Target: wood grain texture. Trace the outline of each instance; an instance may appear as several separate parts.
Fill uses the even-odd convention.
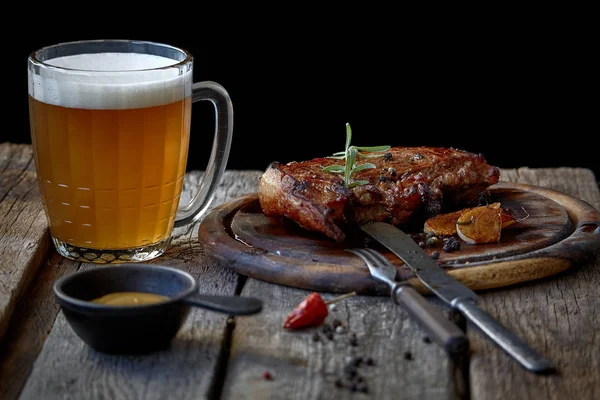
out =
[[[600,290],[600,258],[589,262],[576,269],[571,269],[554,277],[507,289],[497,289],[481,294],[481,306],[556,364],[557,373],[546,376],[540,376],[526,372],[475,328],[468,325],[469,340],[471,344],[470,391],[473,399],[583,399],[590,400],[600,398]],[[522,168],[503,171],[502,177],[513,181],[543,186],[568,193],[592,205],[595,209],[600,209],[600,194],[593,173],[586,169],[537,169]]]
[[[7,329],[14,310],[23,293],[30,284],[44,260],[50,243],[43,206],[40,198],[31,146],[6,143],[0,143],[0,342]]]
[[[72,330],[62,312],[59,313],[19,398],[24,399],[139,399],[165,399],[169,398],[186,399],[215,398],[215,393],[220,391],[220,378],[224,348],[230,329],[227,315],[208,311],[198,308],[193,308],[168,350],[145,356],[118,356],[99,353],[85,345]],[[172,245],[163,256],[149,262],[179,268],[190,273],[198,279],[201,293],[234,294],[239,284],[237,274],[214,263],[203,252],[197,239],[197,226],[192,225],[174,230]],[[256,189],[255,174],[226,172],[218,192],[215,197],[214,204]],[[186,175],[182,200],[187,202],[203,174],[195,172]],[[83,264],[83,268],[99,268],[92,264]]]
[[[368,398],[379,399],[397,398],[408,399],[464,399],[466,387],[459,371],[461,364],[450,359],[437,344],[424,341],[425,333],[406,311],[386,297],[372,296],[356,296],[339,301],[331,310],[325,322],[327,326],[332,326],[335,320],[339,320],[344,331],[333,335],[331,340],[325,336],[323,326],[293,331],[283,329],[282,324],[287,314],[311,292],[295,289],[257,280],[249,279],[241,294],[264,297],[266,310],[255,318],[237,318],[232,338],[231,352],[222,399],[330,399]],[[372,358],[374,365],[361,364],[355,371],[362,377],[367,393],[361,392],[361,384],[346,378],[345,369],[353,357]],[[330,294],[322,294],[326,301],[336,296]],[[352,335],[356,335],[356,345],[352,346]],[[272,374],[272,379],[266,379],[264,373]],[[355,388],[350,390],[350,382],[355,382]],[[337,386],[336,381],[341,382],[342,387]],[[319,336],[318,340],[313,339],[315,334]]]
[[[80,267],[81,263],[66,259],[53,252],[42,266],[39,273],[35,278],[35,284],[23,297],[16,308],[15,313],[4,339],[0,345],[0,383],[0,399],[12,399],[17,398],[48,335],[52,328],[60,308],[54,298],[53,285],[56,280],[67,273],[74,272]]]

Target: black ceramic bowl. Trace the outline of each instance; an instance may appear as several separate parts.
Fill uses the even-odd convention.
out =
[[[146,353],[167,348],[187,317],[191,306],[197,306],[233,315],[247,315],[260,312],[263,304],[259,299],[236,296],[219,296],[201,295],[197,293],[198,287],[196,280],[188,273],[174,268],[148,264],[120,264],[113,266],[101,266],[74,273],[63,277],[55,282],[54,291],[56,299],[72,328],[81,339],[96,350],[107,353],[134,354]],[[91,300],[113,292],[148,292],[170,297],[167,301],[153,304],[129,306],[112,306],[90,302]]]

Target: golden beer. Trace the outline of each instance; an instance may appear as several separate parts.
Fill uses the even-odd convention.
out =
[[[183,183],[188,150],[191,110],[191,97],[160,106],[119,110],[87,109],[65,107],[47,104],[30,97],[31,132],[37,170],[52,236],[58,240],[84,248],[99,249],[124,249],[148,245],[167,239],[172,229]]]

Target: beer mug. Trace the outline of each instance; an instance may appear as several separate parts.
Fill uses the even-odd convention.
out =
[[[193,82],[193,56],[188,51],[161,43],[125,40],[92,40],[61,43],[36,50],[28,57],[28,83],[30,130],[37,177],[53,243],[61,256],[85,262],[105,263],[146,261],[162,255],[170,243],[173,228],[196,222],[208,209],[226,166],[232,138],[233,120],[232,103],[226,89],[217,83],[209,81]],[[180,202],[188,155],[192,102],[207,100],[214,104],[216,120],[211,154],[201,184],[189,203]]]

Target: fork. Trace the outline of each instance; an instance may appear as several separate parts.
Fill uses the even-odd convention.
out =
[[[375,278],[384,282],[390,287],[390,294],[392,299],[396,304],[401,305],[412,315],[429,334],[434,341],[452,354],[464,352],[468,349],[468,339],[464,333],[457,325],[446,318],[442,312],[429,302],[408,283],[396,281],[396,268],[385,256],[373,249],[366,248],[345,249],[360,257],[367,265],[371,274]]]

